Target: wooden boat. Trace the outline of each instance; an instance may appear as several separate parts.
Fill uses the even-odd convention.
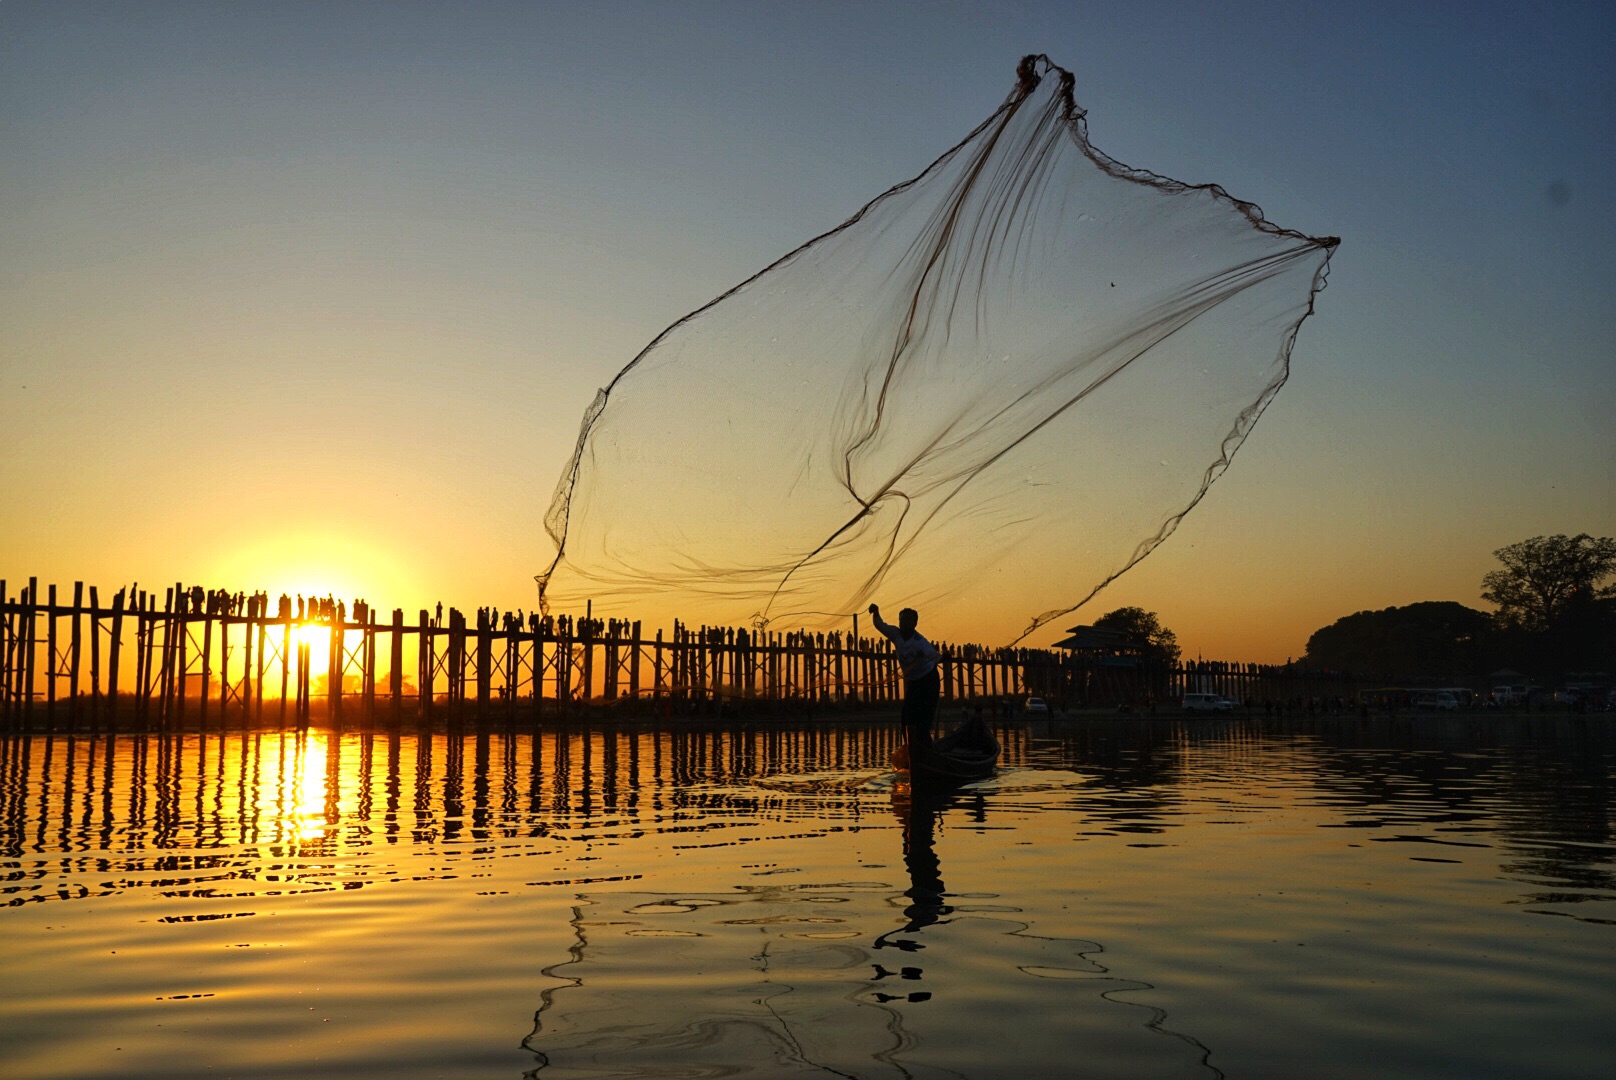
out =
[[[973,718],[960,725],[956,730],[926,747],[911,762],[908,747],[901,747],[893,754],[892,763],[895,769],[909,772],[912,783],[924,779],[959,782],[985,778],[994,772],[1002,750],[997,738],[980,718]]]

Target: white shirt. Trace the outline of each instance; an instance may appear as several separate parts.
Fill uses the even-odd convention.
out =
[[[941,654],[934,645],[916,631],[906,639],[899,629],[888,624],[877,614],[872,613],[872,619],[877,630],[891,641],[895,647],[900,667],[906,680],[911,682],[926,677],[936,669],[941,659]]]

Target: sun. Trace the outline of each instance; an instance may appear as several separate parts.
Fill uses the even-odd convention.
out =
[[[315,623],[294,624],[292,635],[295,645],[300,646],[307,645],[311,653],[317,655],[331,647],[331,628],[325,624]]]
[[[279,595],[295,598],[331,597],[346,602],[350,610],[356,598],[364,597],[398,607],[400,597],[414,593],[416,582],[409,566],[384,538],[326,529],[287,527],[275,528],[220,554],[217,564],[209,570],[210,576],[220,581],[239,582],[235,587],[268,592],[272,611]],[[316,647],[326,639],[298,637]]]

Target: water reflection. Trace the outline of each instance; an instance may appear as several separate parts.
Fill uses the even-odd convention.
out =
[[[1165,1010],[1121,997],[1155,986],[1114,977],[1098,959],[1098,942],[1037,935],[1012,897],[976,890],[962,907],[950,902],[935,844],[940,824],[952,813],[980,826],[988,821],[988,793],[976,787],[914,787],[890,784],[890,807],[897,820],[907,887],[897,895],[887,881],[853,880],[786,885],[739,885],[717,893],[585,893],[570,915],[573,938],[566,960],[543,969],[554,984],[543,991],[523,1046],[535,1056],[529,1079],[567,1077],[773,1076],[791,1068],[844,1077],[1133,1076],[1223,1076],[1201,1041],[1167,1028]],[[1014,1048],[1004,1045],[1002,999],[1015,1000]],[[1097,1056],[1092,1069],[1074,1071],[1070,1055],[1078,1046]],[[901,908],[901,924],[871,935],[870,927],[890,923],[892,908]],[[1173,1040],[1171,1050],[1149,1040],[1158,1035]]]
[[[754,815],[779,815],[787,805],[811,803],[813,824],[821,828],[863,811],[858,792],[833,782],[804,790],[799,778],[817,770],[837,779],[878,771],[895,744],[889,729],[828,728],[813,730],[564,730],[527,734],[410,735],[313,732],[9,738],[0,743],[0,855],[9,861],[2,891],[11,905],[101,894],[143,884],[138,879],[104,882],[106,875],[158,865],[232,871],[184,880],[317,888],[335,886],[339,860],[349,888],[371,884],[385,874],[385,848],[413,858],[429,851],[454,859],[466,855],[465,845],[538,841],[595,848],[651,833],[667,835],[744,830]]]
[[[1288,1046],[1331,1047],[1332,1060],[1442,1061],[1447,1075],[1470,1075],[1483,1046],[1494,1074],[1596,1076],[1613,1051],[1608,983],[1616,874],[1611,777],[1616,744],[1600,719],[1126,722],[1007,727],[1000,775],[966,789],[913,791],[890,776],[893,727],[556,728],[537,732],[399,733],[263,732],[0,739],[0,892],[12,989],[0,992],[26,1075],[78,1076],[112,1068],[126,1076],[381,1074],[464,1075],[775,1075],[791,1069],[864,1077],[1308,1075]],[[341,980],[352,1016],[311,1065],[306,995]],[[123,1057],[72,1058],[88,1026],[125,1048],[144,1040],[149,1068]],[[177,1059],[172,1010],[200,1004],[213,1019]],[[1499,1031],[1539,1031],[1519,1052],[1487,1042]],[[262,1059],[231,1057],[248,1038]],[[1554,1068],[1528,1057],[1554,1046]]]
[[[794,816],[811,836],[871,810],[861,779],[881,773],[894,738],[887,728],[828,727],[760,730],[574,730],[456,735],[289,733],[25,737],[0,740],[0,855],[7,859],[1,893],[10,905],[96,896],[142,885],[144,873],[168,875],[172,884],[253,889],[363,887],[389,875],[378,848],[462,858],[465,844],[548,842],[553,850],[589,850],[648,835],[720,834],[705,843],[744,844],[758,817]],[[1188,821],[1235,824],[1270,811],[1278,793],[1331,812],[1319,826],[1361,833],[1360,841],[1409,845],[1411,859],[1462,859],[1465,852],[1497,847],[1501,871],[1524,886],[1518,902],[1576,918],[1604,918],[1571,906],[1612,900],[1612,738],[1597,721],[1558,719],[1451,724],[1342,721],[1336,724],[1119,722],[1003,732],[1010,785],[974,795],[978,815],[990,796],[1078,814],[1077,838],[1119,836],[1144,847]],[[928,793],[922,801],[901,787],[883,794],[903,828],[916,929],[946,914],[930,852],[932,823],[958,793]]]
[[[911,953],[923,947],[915,938],[898,936],[913,934],[952,913],[953,907],[945,902],[946,890],[941,874],[941,865],[935,851],[936,818],[959,800],[970,798],[974,806],[974,819],[979,823],[986,821],[985,796],[980,790],[971,791],[965,785],[931,784],[912,784],[905,779],[893,785],[892,809],[902,828],[902,858],[910,883],[904,895],[910,900],[904,911],[905,925],[881,934],[875,941],[875,948],[894,947]],[[905,967],[901,973],[904,979],[919,979],[921,972],[919,967]],[[930,992],[909,991],[908,1000],[926,1000]],[[881,978],[891,974],[880,968]]]

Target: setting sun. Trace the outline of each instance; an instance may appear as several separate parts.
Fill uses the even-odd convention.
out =
[[[299,646],[307,645],[312,655],[320,655],[331,646],[331,628],[320,623],[303,623],[294,625],[292,636],[295,644]]]

